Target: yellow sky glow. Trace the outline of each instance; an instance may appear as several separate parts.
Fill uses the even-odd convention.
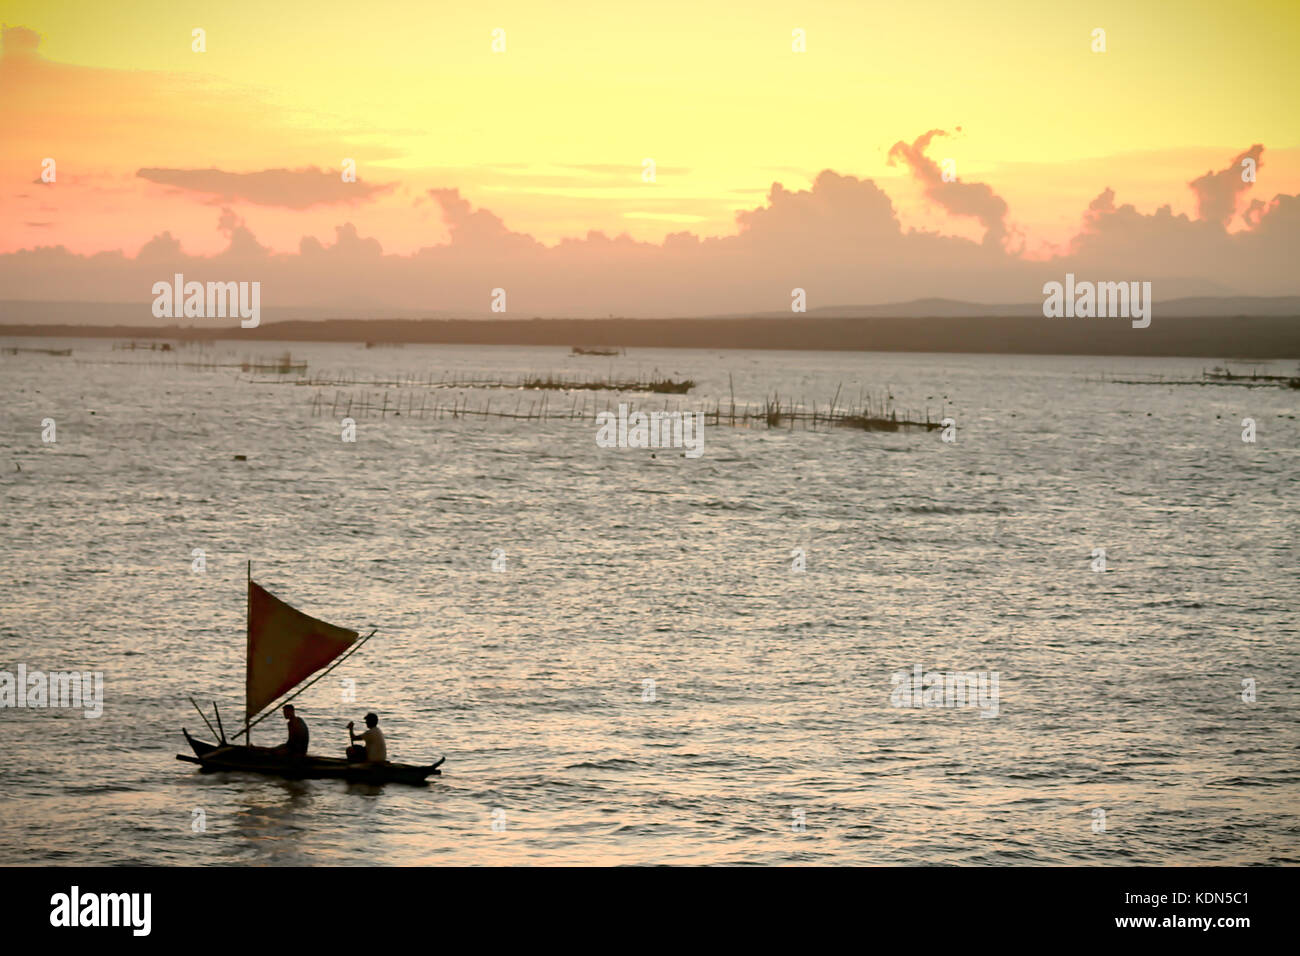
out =
[[[929,155],[954,158],[961,179],[987,182],[1007,203],[1029,251],[1069,240],[1087,203],[1107,186],[1145,212],[1169,202],[1176,213],[1195,211],[1186,182],[1263,142],[1262,194],[1300,191],[1300,146],[1294,119],[1300,81],[1295,65],[1300,9],[1294,2],[1011,2],[983,5],[961,0],[916,4],[753,0],[744,4],[496,3],[461,7],[427,3],[228,2],[213,6],[154,2],[103,4],[14,1],[5,4],[4,22],[40,33],[41,64],[0,88],[0,104],[11,118],[0,165],[7,187],[3,251],[60,243],[80,253],[122,248],[130,256],[153,235],[170,230],[190,252],[216,252],[227,242],[214,225],[223,206],[233,207],[265,246],[291,252],[304,234],[328,238],[346,220],[391,252],[405,253],[446,239],[436,206],[416,202],[431,188],[450,188],[546,243],[596,230],[654,241],[683,228],[703,236],[735,233],[735,211],[760,205],[772,181],[805,189],[821,169],[875,179],[893,200],[905,225],[978,238],[979,225],[931,207],[905,169],[885,162],[890,145],[938,127],[954,135],[936,141]],[[313,167],[337,170],[344,157],[355,158],[361,180],[395,185],[371,201],[296,210],[220,200],[144,181],[134,174],[142,167],[236,171]],[[28,188],[47,155],[58,159],[58,193]],[[659,166],[655,183],[642,182],[642,161],[649,156]],[[1091,52],[1091,31],[1106,29],[1106,53]],[[190,49],[194,27],[206,30],[206,53]],[[795,28],[806,30],[807,53],[790,49]],[[493,29],[505,29],[506,52],[492,52]]]

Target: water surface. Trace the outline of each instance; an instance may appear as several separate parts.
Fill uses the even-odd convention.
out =
[[[124,864],[740,863],[755,864],[1274,864],[1300,861],[1296,593],[1299,393],[1277,389],[1142,387],[1099,382],[1098,375],[1200,375],[1202,360],[641,350],[616,358],[574,358],[557,349],[228,343],[170,354],[112,352],[110,340],[11,340],[5,344],[75,349],[73,357],[0,357],[0,668],[103,670],[107,689],[102,719],[56,710],[0,710],[7,759],[0,766],[0,862]],[[594,422],[361,416],[355,445],[341,441],[338,416],[312,414],[315,390],[232,369],[194,370],[173,361],[274,356],[288,347],[317,373],[380,377],[539,372],[667,374],[699,381],[684,408],[786,396],[822,404],[888,389],[900,406],[955,418],[954,444],[936,434],[709,428],[703,455],[596,448]],[[377,635],[357,656],[298,700],[318,752],[342,752],[346,721],[379,711],[392,759],[423,763],[446,752],[445,774],[426,789],[199,774],[180,761],[182,725],[207,732],[185,697],[219,701],[228,728],[238,720],[243,682],[245,560],[265,587],[311,614]],[[999,711],[891,708],[891,674],[914,667],[999,672]],[[255,743],[279,742],[284,723],[273,718],[254,731]],[[530,393],[493,392],[496,408],[536,400]],[[1241,442],[1242,418],[1257,420],[1258,442]],[[56,419],[57,443],[41,442],[42,419]],[[191,573],[193,549],[205,551],[207,573]],[[1242,680],[1256,681],[1257,702],[1242,702]],[[356,703],[344,703],[342,678],[355,679]],[[1096,548],[1105,548],[1108,571],[1092,571]]]

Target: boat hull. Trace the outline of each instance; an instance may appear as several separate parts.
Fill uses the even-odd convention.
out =
[[[182,730],[195,756],[177,755],[177,759],[198,764],[203,772],[248,772],[294,779],[338,778],[351,782],[376,784],[397,783],[425,785],[428,777],[442,774],[439,768],[442,761],[427,766],[387,763],[374,764],[350,763],[346,759],[309,755],[299,758],[289,758],[271,749],[227,744],[211,744],[194,738]]]

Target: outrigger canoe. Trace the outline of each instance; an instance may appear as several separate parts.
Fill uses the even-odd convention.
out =
[[[345,759],[312,755],[296,760],[291,760],[269,748],[207,743],[196,739],[183,729],[184,735],[196,756],[177,755],[177,759],[198,764],[203,772],[250,772],[294,779],[341,778],[350,782],[380,784],[393,782],[419,785],[426,784],[428,776],[441,774],[440,766],[445,757],[428,766],[388,763],[350,763]]]
[[[213,702],[216,728],[191,697],[191,701],[218,743],[197,740],[183,727],[182,731],[195,755],[177,754],[179,760],[198,764],[203,772],[250,772],[294,779],[317,778],[339,778],[354,782],[426,784],[428,777],[441,774],[439,768],[446,757],[426,766],[389,763],[354,763],[342,758],[309,755],[291,758],[276,749],[251,746],[251,728],[337,667],[374,635],[374,630],[360,641],[358,632],[315,619],[282,601],[251,580],[251,561],[248,578],[246,698],[244,728],[233,736],[245,736],[245,745],[227,742],[218,707]],[[302,683],[321,670],[312,681]]]

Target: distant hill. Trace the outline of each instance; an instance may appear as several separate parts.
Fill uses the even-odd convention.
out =
[[[706,316],[700,319],[782,319],[798,321],[803,318],[929,318],[1042,317],[1042,303],[989,304],[938,298],[926,298],[898,303],[828,306],[797,314],[787,312],[740,313]],[[0,325],[78,325],[167,326],[174,323],[155,319],[150,310],[152,300],[128,303],[0,300]],[[1266,297],[1237,296],[1233,297],[1194,297],[1165,300],[1155,299],[1154,316],[1158,319],[1190,317],[1285,316],[1300,317],[1300,296]],[[499,322],[519,319],[518,315],[474,314],[444,310],[344,307],[326,309],[302,306],[266,307],[262,309],[262,323],[302,322],[341,319],[364,321],[388,319],[463,319]],[[205,328],[205,320],[194,320],[185,324]],[[651,321],[616,317],[612,321]]]
[[[831,317],[933,318],[1003,316],[1042,316],[1042,303],[988,304],[938,298],[925,298],[906,302],[875,305],[844,305],[810,309],[806,314],[810,316]],[[1193,297],[1165,300],[1155,299],[1153,314],[1164,317],[1300,316],[1300,296],[1266,297]],[[769,312],[758,315],[764,318],[787,318],[790,312]]]

